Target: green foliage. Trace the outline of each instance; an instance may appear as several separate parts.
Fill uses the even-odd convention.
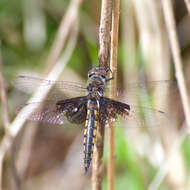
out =
[[[188,136],[184,141],[181,147],[181,148],[183,155],[184,158],[186,171],[189,177],[190,171],[190,140]]]

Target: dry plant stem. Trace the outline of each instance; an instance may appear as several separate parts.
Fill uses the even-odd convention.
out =
[[[63,18],[59,28],[60,28],[50,54],[49,61],[48,60],[49,69],[47,69],[46,73],[49,73],[50,69],[52,70],[47,78],[50,79],[56,80],[60,75],[65,66],[65,65],[71,54],[75,45],[76,41],[76,36],[77,32],[73,32],[70,39],[70,44],[68,45],[68,49],[67,49],[62,57],[59,61],[57,61],[62,49],[64,46],[66,39],[66,38],[70,31],[72,26],[74,25],[74,21],[78,20],[77,19],[79,6],[82,1],[83,0],[73,0],[70,4],[70,8],[66,14],[67,18],[67,20]],[[26,120],[28,115],[34,110],[29,110],[23,109],[21,114],[25,112],[29,114],[24,116],[26,117],[25,118],[17,116],[8,129],[8,133],[6,133],[1,142],[0,147],[0,190],[2,189],[2,175],[3,163],[4,157],[7,151],[10,149],[14,139],[19,132],[22,128]],[[46,96],[50,89],[47,89],[47,91],[41,91],[39,88],[30,100],[31,101],[37,98],[39,102],[40,101]],[[62,39],[61,34],[64,36]],[[73,24],[69,24],[70,21]],[[56,48],[57,45],[60,48]],[[54,63],[56,65],[53,67]],[[69,20],[68,19],[71,19],[71,21]]]
[[[185,84],[185,82],[182,70],[182,66],[181,62],[179,46],[177,41],[177,37],[176,33],[175,26],[174,18],[172,10],[172,5],[170,0],[162,0],[162,1],[166,23],[169,35],[169,38],[174,59],[174,64],[176,71],[176,75],[178,82],[181,97],[184,110],[187,123],[189,130],[190,119],[188,98],[187,91]],[[160,168],[160,169],[156,176],[150,185],[149,184],[148,190],[154,190],[158,189],[159,186],[163,180],[167,173],[169,169],[171,160],[172,160],[173,156],[174,153],[179,150],[180,146],[184,140],[187,135],[187,128],[184,123],[184,125],[180,132],[180,134],[176,139],[171,147],[171,151],[168,155],[168,158]]]
[[[99,37],[99,52],[98,56],[99,64],[100,67],[104,67],[106,69],[108,68],[108,64],[110,53],[110,44],[111,40],[110,36],[111,24],[112,4],[112,0],[102,0],[101,7],[101,16],[100,20]],[[98,126],[97,130],[97,134],[95,147],[93,160],[92,173],[92,190],[101,190],[102,188],[103,168],[103,164],[102,162],[103,158],[103,154],[104,134],[104,126]]]
[[[190,14],[190,4],[189,0],[184,0],[185,3],[189,14]]]
[[[48,63],[48,66],[46,72],[47,73],[51,70],[53,66],[57,61],[62,51],[68,35],[69,35],[69,31],[70,32],[74,22],[75,22],[76,18],[77,17],[79,8],[82,2],[82,0],[72,0],[66,13],[62,20],[59,28],[58,29],[58,33],[57,31],[56,37],[52,46],[50,52],[47,63]]]
[[[7,129],[9,125],[10,120],[9,117],[8,109],[7,98],[5,88],[3,77],[2,66],[2,60],[1,49],[0,52],[0,95],[1,99],[2,111],[2,118],[4,127]]]
[[[100,190],[102,189],[102,185],[103,175],[102,177],[103,169],[103,154],[104,136],[104,126],[98,126],[97,133],[96,141],[95,145],[93,161],[92,170],[92,190]]]
[[[2,66],[3,68],[1,51],[0,49],[0,94],[2,109],[2,118],[3,124],[6,130],[6,132],[8,128],[10,123],[8,122],[10,121],[9,118],[8,108],[7,99],[4,83],[3,77]],[[2,189],[2,172],[3,168],[2,165],[4,158],[4,156],[0,155],[0,190]]]
[[[183,107],[186,120],[189,131],[190,129],[190,109],[189,105],[188,96],[187,90],[184,77],[182,66],[182,61],[180,55],[180,51],[178,42],[177,37],[175,25],[174,17],[172,9],[172,5],[171,0],[162,0],[162,2],[164,13],[165,20],[167,28],[169,35],[169,39],[173,57],[174,61],[174,65],[176,73],[176,77],[178,82],[179,89]]]
[[[111,86],[110,94],[110,98],[113,98],[114,100],[116,93],[117,75],[117,59],[118,41],[118,36],[119,20],[119,16],[120,0],[114,0],[113,3],[112,23],[111,44],[111,49],[110,68],[114,75],[114,80],[111,80],[110,84]],[[114,131],[113,122],[108,129],[108,168],[107,172],[108,180],[108,190],[113,190],[114,188]]]
[[[0,52],[0,94],[2,106],[2,114],[3,126],[4,124],[6,134],[9,135],[8,132],[9,134],[8,128],[10,124],[10,122],[8,110],[8,106],[6,92],[3,77],[3,72],[2,70],[3,66],[2,62],[2,58],[1,49]],[[20,185],[18,177],[16,171],[14,167],[12,167],[14,164],[12,159],[11,164],[12,178],[14,187],[12,188],[16,189],[20,189]],[[0,167],[0,189],[2,189],[2,175],[3,169],[2,165]],[[4,156],[0,158],[0,163],[3,163],[4,157]],[[12,152],[11,150],[10,152]]]
[[[112,7],[112,0],[102,0],[101,9],[100,27],[99,28],[99,49],[98,58],[100,66],[106,68],[108,67],[109,58],[110,54],[110,45],[111,37],[110,39],[111,25]]]
[[[10,125],[9,128],[9,133],[6,134],[3,138],[0,145],[0,167],[2,171],[2,163],[6,152],[10,149],[14,139],[18,134],[22,128],[28,117],[36,107],[32,108],[34,109],[29,109],[26,107],[24,108],[23,108],[14,120]],[[61,74],[72,53],[73,50],[76,43],[77,33],[77,27],[78,25],[74,23],[75,28],[74,28],[67,46],[63,55],[58,61],[46,79],[51,80],[56,80]],[[32,98],[28,101],[30,102],[34,101],[37,99],[39,100],[37,101],[42,101],[46,96],[50,89],[50,88],[46,90],[42,90],[39,88],[34,94]],[[24,115],[25,117],[22,116]],[[1,180],[1,175],[0,178]]]
[[[15,157],[16,153],[16,147],[14,146],[14,142],[11,147],[11,150],[9,151],[10,153],[10,164],[12,179],[11,178],[12,182],[12,189],[16,190],[20,190],[22,189],[21,184],[21,182],[19,174],[15,164],[16,162],[15,163],[16,155]]]
[[[66,13],[63,17],[61,23],[54,41],[50,51],[47,63],[47,65],[45,73],[49,73],[49,72],[55,64],[58,59],[67,40],[68,36],[72,31],[73,23],[77,21],[76,20],[78,13],[82,0],[72,0]],[[16,165],[18,169],[19,176],[22,178],[25,173],[26,168],[27,170],[28,161],[30,154],[29,150],[33,143],[33,138],[35,135],[37,128],[35,127],[31,127],[33,128],[28,127],[25,131],[22,141],[25,142],[25,141],[27,137],[27,142],[23,144],[22,145],[21,149],[18,155],[19,155],[17,160]],[[27,150],[27,155],[26,153]]]

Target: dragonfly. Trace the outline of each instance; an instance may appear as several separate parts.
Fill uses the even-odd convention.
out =
[[[60,125],[64,125],[65,121],[69,121],[70,123],[79,125],[84,123],[84,139],[83,143],[84,159],[84,165],[85,173],[89,173],[88,172],[93,156],[94,148],[96,141],[97,127],[103,127],[115,121],[117,118],[119,116],[125,119],[128,119],[138,114],[138,107],[127,104],[123,102],[108,98],[105,94],[106,90],[107,83],[112,79],[107,76],[107,72],[104,68],[100,67],[93,67],[88,73],[88,79],[86,87],[78,83],[65,81],[54,81],[42,79],[36,77],[32,77],[23,75],[18,76],[14,79],[13,83],[17,87],[24,89],[29,89],[33,86],[38,86],[38,85],[46,87],[46,86],[53,85],[56,90],[64,89],[64,91],[71,90],[72,92],[76,92],[84,95],[69,98],[57,97],[56,92],[53,97],[54,101],[50,100],[42,102],[33,102],[23,105],[31,107],[37,104],[39,104],[38,108],[34,110],[28,118],[30,120],[46,122],[51,124]],[[149,108],[146,110],[162,117],[165,114],[162,111]]]

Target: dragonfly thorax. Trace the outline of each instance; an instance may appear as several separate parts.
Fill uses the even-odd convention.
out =
[[[101,76],[99,76],[93,75],[95,76],[91,76],[88,80],[87,89],[87,96],[91,99],[99,99],[104,96],[105,86],[105,79],[102,79]]]
[[[106,74],[105,70],[101,69],[103,68],[97,67],[99,68],[94,68],[89,71],[88,75],[87,92],[88,97],[91,99],[96,98],[94,99],[99,99],[104,96],[105,88],[106,78]]]

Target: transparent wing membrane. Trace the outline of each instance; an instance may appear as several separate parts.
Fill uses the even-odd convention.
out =
[[[22,108],[27,106],[28,108],[32,109],[37,107],[28,118],[28,120],[39,121],[48,123],[53,124],[62,125],[69,122],[71,123],[78,124],[84,123],[84,122],[86,118],[86,101],[87,100],[82,97],[78,98],[76,98],[63,100],[59,102],[51,101],[38,102],[34,102],[22,105],[17,110],[17,114]],[[22,116],[25,116],[26,113],[23,113]]]
[[[124,119],[125,125],[127,127],[142,127],[140,128],[147,127],[158,127],[162,126],[162,124],[169,122],[170,118],[169,118],[168,114],[162,111],[150,108],[137,106],[131,105],[130,106],[130,111],[128,116],[125,116],[120,119]]]
[[[12,80],[12,84],[17,88],[22,91],[26,93],[30,93],[34,92],[37,88],[41,87],[43,89],[48,88],[52,85],[52,89],[49,95],[50,100],[51,99],[55,98],[56,99],[60,99],[61,95],[61,94],[65,94],[69,96],[81,96],[85,94],[86,92],[86,87],[76,82],[64,81],[55,81],[47,80],[35,77],[22,75],[19,75]]]
[[[100,123],[102,123],[102,125],[105,125],[113,122],[115,119],[120,118],[125,121],[126,127],[156,127],[161,126],[164,122],[168,122],[170,119],[168,115],[164,112],[160,110],[145,107],[132,105],[123,103],[118,101],[112,100],[105,98],[103,104],[105,105],[100,111],[100,119],[101,117]]]
[[[27,106],[31,109],[37,105],[38,107],[28,118],[28,120],[45,122],[48,123],[56,125],[63,125],[67,123],[71,123],[78,124],[84,123],[84,122],[86,118],[86,112],[85,108],[81,109],[78,104],[77,106],[72,105],[69,112],[67,111],[68,107],[67,107],[63,110],[58,109],[57,105],[56,107],[56,102],[50,101],[46,101],[42,102],[34,102],[20,106],[17,110],[17,114],[23,107]],[[159,127],[164,122],[169,121],[169,118],[167,114],[159,110],[157,110],[149,108],[142,107],[129,105],[130,107],[130,111],[129,109],[127,113],[118,114],[118,112],[114,108],[111,114],[114,115],[114,116],[109,115],[108,114],[106,118],[106,113],[101,113],[104,114],[99,116],[100,118],[101,116],[101,121],[105,124],[109,124],[115,120],[115,116],[119,119],[120,117],[125,123],[125,127]],[[78,110],[79,112],[80,118],[77,119],[79,120],[74,120],[72,111],[74,112]],[[67,113],[70,113],[70,120],[68,117]],[[24,112],[22,116],[26,116]],[[86,106],[85,104],[84,107]]]
[[[170,93],[177,93],[178,91],[177,84],[174,82],[170,80],[163,80],[159,81],[152,81],[145,83],[128,83],[124,86],[127,88],[122,87],[118,87],[117,89],[116,96],[117,101],[122,99],[122,101],[131,103],[132,105],[136,100],[137,98],[148,97],[150,100],[155,95],[158,97],[162,97],[167,95]],[[109,87],[110,89],[110,86]]]
[[[37,121],[45,122],[47,123],[61,125],[65,123],[63,122],[67,122],[66,118],[64,117],[64,113],[58,112],[56,106],[56,102],[44,101],[43,103],[41,102],[34,102],[22,105],[17,110],[18,113],[23,107],[30,107],[28,108],[32,109],[37,106],[38,108],[34,110],[32,114],[27,118],[28,120]],[[26,113],[23,113],[20,117],[25,116]]]
[[[175,82],[168,80],[161,81],[155,81],[144,83],[131,83],[127,84],[127,91],[124,91],[119,88],[118,89],[116,100],[112,100],[108,98],[102,98],[100,102],[99,118],[99,122],[101,126],[103,126],[111,122],[120,116],[124,120],[127,127],[148,127],[161,126],[163,122],[167,122],[171,119],[167,114],[162,111],[153,108],[149,108],[152,104],[151,99],[149,95],[156,90],[156,93],[158,97],[167,91],[177,91],[177,88]],[[44,102],[35,102],[24,105],[20,107],[17,111],[21,109],[23,106],[27,106],[31,108],[37,104],[38,104],[38,108],[32,113],[28,119],[31,120],[46,122],[53,124],[57,124],[61,125],[69,121],[71,123],[78,124],[84,123],[86,118],[87,106],[87,97],[85,96],[87,88],[80,84],[75,82],[59,81],[55,81],[47,80],[35,77],[21,75],[16,77],[13,81],[13,85],[25,92],[30,92],[34,91],[38,87],[44,88],[48,88],[52,85],[53,87],[47,98]],[[134,101],[138,96],[140,103]],[[129,102],[129,104],[121,103],[123,102]],[[139,106],[132,106],[135,104],[139,104]],[[109,84],[107,88],[110,88]],[[67,99],[65,97],[71,97]],[[75,97],[77,98],[70,98]]]

